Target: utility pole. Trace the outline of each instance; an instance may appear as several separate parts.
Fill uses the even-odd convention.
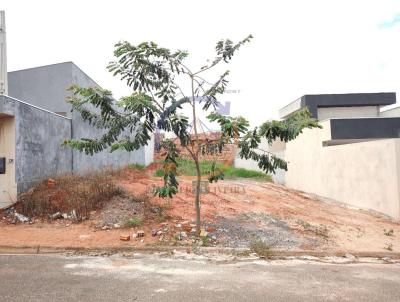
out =
[[[8,95],[8,91],[7,72],[7,59],[6,38],[6,34],[5,15],[5,11],[0,11],[0,94]]]

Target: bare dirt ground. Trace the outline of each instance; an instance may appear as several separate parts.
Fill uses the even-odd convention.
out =
[[[201,211],[205,229],[208,233],[208,239],[202,244],[232,247],[248,247],[252,240],[260,239],[272,248],[287,250],[308,250],[334,252],[400,252],[400,223],[391,220],[383,215],[362,210],[353,209],[272,183],[245,179],[219,181],[209,185],[209,193],[202,196]],[[95,212],[89,219],[77,224],[61,218],[50,223],[44,222],[10,224],[4,217],[0,222],[0,246],[30,246],[34,245],[64,247],[102,247],[143,246],[157,244],[179,245],[194,244],[191,233],[195,216],[191,177],[180,177],[180,192],[172,200],[162,200],[151,195],[152,186],[161,184],[160,178],[152,176],[153,167],[144,172],[131,169],[127,169],[113,176],[117,185],[121,186],[126,193],[121,197],[114,198],[100,211]],[[125,227],[118,225],[130,217],[141,217],[143,223],[139,226]],[[120,235],[130,235],[142,229],[146,235],[142,238],[133,238],[129,241],[120,241]],[[144,201],[140,199],[132,200],[131,196],[143,196],[147,193],[150,197]],[[152,236],[153,231],[160,231],[158,235]],[[183,231],[185,236],[180,236]]]

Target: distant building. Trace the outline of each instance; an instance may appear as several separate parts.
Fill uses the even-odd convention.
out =
[[[312,115],[320,121],[323,129],[307,129],[296,139],[287,143],[279,141],[270,146],[265,141],[262,146],[288,162],[288,171],[277,171],[274,180],[289,187],[331,198],[357,207],[379,211],[400,220],[400,108],[383,111],[384,106],[396,104],[396,93],[361,93],[352,94],[306,95],[284,107],[280,111],[281,118],[285,118],[292,113],[305,107],[309,109]],[[255,162],[243,160],[236,157],[235,166],[258,169]]]

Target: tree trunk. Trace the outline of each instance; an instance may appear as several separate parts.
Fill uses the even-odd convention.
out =
[[[195,194],[195,198],[196,218],[196,232],[197,236],[199,236],[201,231],[201,225],[200,206],[200,199],[201,179],[201,175],[200,166],[198,160],[195,160],[196,169],[197,175],[196,189]]]

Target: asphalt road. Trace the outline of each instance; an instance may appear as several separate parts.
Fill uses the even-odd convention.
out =
[[[111,257],[85,257],[6,255],[0,255],[0,301],[40,301],[44,302],[55,301],[228,301],[400,301],[400,264],[347,264],[343,265],[325,264],[297,260],[268,262],[264,261],[255,261],[231,263],[220,263],[204,260],[183,260],[144,255],[137,255],[133,258]]]

